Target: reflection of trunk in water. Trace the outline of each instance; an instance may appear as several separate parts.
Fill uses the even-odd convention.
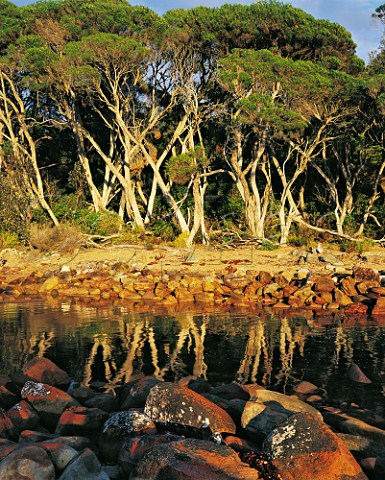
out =
[[[144,321],[133,324],[121,322],[120,325],[122,331],[121,336],[123,346],[127,351],[127,355],[125,360],[119,371],[116,372],[114,379],[110,382],[107,390],[110,392],[114,391],[117,385],[123,384],[129,382],[134,372],[134,362],[140,341],[142,337],[144,329]]]
[[[267,353],[266,340],[264,333],[264,324],[260,319],[256,323],[251,325],[248,334],[248,339],[245,350],[244,356],[237,373],[237,380],[241,383],[245,383],[249,381],[253,383],[257,382],[257,377],[262,349],[264,354],[265,364],[266,366],[266,361],[265,354]]]
[[[85,386],[89,386],[92,381],[92,367],[95,363],[95,359],[97,354],[101,351],[102,353],[102,359],[105,370],[105,378],[108,384],[112,380],[112,376],[114,371],[116,371],[116,367],[115,363],[112,358],[111,339],[107,334],[96,334],[92,336],[93,340],[93,344],[89,355],[85,365],[83,381],[82,384]]]

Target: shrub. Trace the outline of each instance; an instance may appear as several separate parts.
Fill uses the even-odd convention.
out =
[[[52,227],[47,225],[37,224],[31,224],[30,235],[30,242],[31,246],[41,251],[48,252],[55,252],[67,254],[72,254],[82,246],[85,242],[84,236],[81,231],[77,227],[66,224],[63,224],[57,227]]]

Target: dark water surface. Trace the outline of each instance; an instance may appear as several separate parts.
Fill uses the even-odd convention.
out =
[[[219,313],[215,314],[177,313],[173,315],[159,315],[151,313],[130,313],[124,307],[94,308],[76,304],[64,303],[54,307],[44,303],[0,303],[0,373],[13,373],[34,356],[47,356],[83,385],[89,385],[93,382],[107,382],[110,391],[143,373],[168,381],[192,374],[200,376],[215,384],[237,381],[243,383],[256,382],[268,388],[288,393],[296,380],[307,380],[327,390],[329,403],[345,400],[374,409],[379,413],[385,412],[385,325],[380,325],[368,319],[357,324],[336,319],[325,322],[314,320],[312,316],[285,319],[284,315]],[[356,362],[372,381],[370,385],[355,384],[346,377],[346,370],[352,361]]]

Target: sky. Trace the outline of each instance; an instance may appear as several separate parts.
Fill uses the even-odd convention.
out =
[[[367,62],[371,51],[377,50],[385,27],[372,18],[372,14],[385,0],[289,0],[282,3],[289,3],[296,7],[300,8],[317,18],[323,18],[342,25],[351,33],[354,41],[357,45],[357,55]],[[252,0],[240,0],[236,1],[208,0],[128,0],[131,5],[145,5],[159,14],[163,14],[165,11],[178,8],[183,8],[187,9],[199,6],[217,7],[226,3],[235,3],[248,5],[255,2]],[[29,0],[11,0],[15,4],[20,6],[35,2]]]

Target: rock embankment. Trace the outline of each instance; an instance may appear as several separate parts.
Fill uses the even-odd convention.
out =
[[[189,272],[188,266],[176,272],[164,272],[155,265],[148,265],[140,270],[124,263],[111,263],[107,261],[79,265],[74,269],[64,266],[59,270],[39,270],[27,275],[15,268],[3,267],[0,273],[0,301],[47,297],[61,299],[71,299],[84,302],[120,302],[145,309],[150,308],[183,309],[197,307],[201,309],[218,308],[260,308],[271,307],[275,309],[291,311],[306,310],[325,313],[343,309],[346,315],[385,315],[385,289],[381,272],[372,268],[353,268],[351,273],[318,274],[306,267],[283,270],[276,274],[263,271],[250,270],[233,262],[221,271],[205,274],[204,265],[201,272]]]
[[[194,479],[263,480],[375,480],[383,477],[385,434],[385,420],[354,405],[342,405],[338,408],[325,406],[326,392],[307,382],[298,382],[290,396],[267,390],[255,384],[242,385],[233,383],[212,388],[203,378],[185,377],[175,383],[159,381],[153,377],[143,377],[122,386],[116,396],[71,384],[68,375],[48,359],[35,358],[20,371],[1,376],[0,391],[0,479],[5,480],[24,478],[31,480],[77,479],[88,480]]]

